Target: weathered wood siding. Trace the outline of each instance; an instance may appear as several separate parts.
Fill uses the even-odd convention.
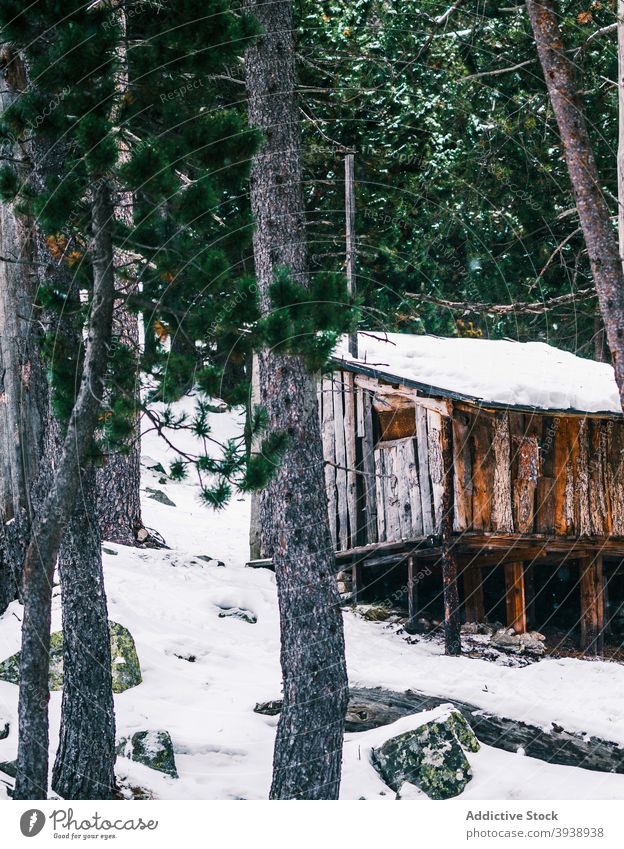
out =
[[[452,414],[453,464],[453,531],[480,531],[506,533],[535,533],[584,536],[624,535],[624,422],[618,420],[479,409],[470,405],[423,398],[396,386],[376,385],[370,380],[344,371],[323,378],[319,393],[330,526],[337,551],[375,542],[392,542],[441,533],[444,480],[441,444],[443,414]]]
[[[581,416],[554,416],[508,412],[471,411],[464,406],[454,411],[455,495],[455,531],[470,530],[586,536],[597,535],[624,535],[624,423],[616,420],[585,418]]]

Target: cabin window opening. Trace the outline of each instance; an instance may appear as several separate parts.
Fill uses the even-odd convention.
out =
[[[540,565],[533,570],[535,593],[535,622],[536,628],[556,637],[558,641],[565,640],[568,634],[576,633],[579,627],[580,593],[577,561],[571,560],[557,565]],[[557,632],[562,632],[560,638]]]
[[[400,439],[408,438],[412,438],[416,436],[416,415],[414,406],[374,412],[377,425],[376,430],[378,442],[388,442]]]

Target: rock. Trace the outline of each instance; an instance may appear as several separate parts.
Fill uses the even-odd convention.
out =
[[[162,730],[154,731],[140,731],[127,738],[123,738],[116,746],[116,754],[145,765],[153,769],[164,773],[174,778],[178,778],[172,741],[169,732]]]
[[[117,556],[118,552],[117,551],[107,547],[103,546],[102,550],[105,554],[113,556]]]
[[[465,635],[475,635],[479,633],[478,627],[478,623],[474,622],[468,622],[461,625],[461,633]]]
[[[0,726],[0,740],[4,740],[4,739],[8,738],[10,730],[10,724],[11,723],[7,722],[2,726]]]
[[[114,693],[120,693],[141,683],[142,679],[139,662],[134,641],[129,631],[120,624],[109,621],[109,628],[111,644],[112,678],[112,688]],[[49,687],[51,691],[60,691],[63,686],[63,632],[54,632],[51,636],[49,678]],[[10,683],[19,684],[21,652],[17,652],[0,664],[0,679]]]
[[[386,783],[398,793],[406,781],[422,790],[432,799],[447,799],[459,795],[465,788],[472,777],[471,769],[463,749],[460,737],[467,742],[471,751],[477,751],[479,744],[469,725],[455,708],[451,707],[438,716],[416,729],[389,739],[378,749],[373,750],[372,763]]]
[[[217,567],[221,568],[225,567],[225,563],[222,561],[207,555],[196,555],[196,559],[209,563]]]
[[[237,607],[232,608],[225,608],[220,610],[219,614],[219,618],[235,618],[248,623],[249,624],[257,624],[257,617],[253,612]]]
[[[283,701],[279,699],[266,702],[257,703],[253,709],[253,711],[259,714],[270,716],[278,715],[282,709]]]
[[[137,542],[142,543],[146,541],[149,537],[149,533],[146,528],[142,527],[137,531],[136,536]]]
[[[433,627],[432,621],[422,615],[418,619],[406,622],[403,629],[409,634],[424,634],[429,633]]]
[[[0,762],[0,772],[2,772],[14,779],[17,777],[17,760],[9,762]]]
[[[386,621],[389,619],[393,612],[391,608],[382,604],[377,605],[368,605],[364,606],[362,605],[358,607],[358,611],[363,618],[369,621]]]
[[[510,628],[502,628],[495,632],[491,639],[491,645],[505,652],[516,654],[524,654],[542,655],[546,652],[543,643],[545,639],[544,635],[534,631],[525,633],[517,634]]]
[[[147,498],[148,497],[164,505],[169,506],[176,507],[176,505],[162,490],[158,490],[146,487],[146,493],[148,494]]]
[[[134,640],[128,629],[118,623],[108,621],[111,640],[112,684],[113,693],[118,694],[136,686],[142,682],[142,674]]]

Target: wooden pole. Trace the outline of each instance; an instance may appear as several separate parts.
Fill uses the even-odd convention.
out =
[[[440,436],[442,443],[442,452],[444,476],[444,486],[441,529],[442,533],[442,561],[443,593],[445,613],[445,651],[447,655],[456,656],[461,654],[460,612],[456,556],[453,550],[452,540],[453,524],[453,463],[452,440],[452,417],[444,417]]]
[[[516,633],[524,633],[526,630],[526,612],[524,582],[524,568],[522,562],[507,563],[504,568],[505,574],[507,618],[507,623],[508,627],[513,628]]]
[[[346,229],[346,263],[347,289],[350,296],[354,298],[356,291],[356,253],[355,230],[355,192],[354,169],[354,154],[345,154],[345,207]],[[354,358],[358,358],[358,339],[357,331],[349,335],[349,352]]]
[[[524,570],[525,598],[526,618],[527,628],[536,628],[535,597],[535,582],[534,577],[535,567],[533,562],[529,562],[526,566]]]
[[[580,614],[581,648],[586,654],[601,655],[604,650],[604,621],[602,556],[598,555],[592,555],[579,559],[581,607]]]
[[[414,626],[416,617],[418,610],[418,591],[417,584],[414,578],[414,568],[415,564],[414,559],[411,555],[408,559],[408,578],[407,582],[408,608],[408,620],[407,624],[409,629]]]
[[[485,610],[482,577],[482,570],[478,567],[472,566],[467,568],[463,572],[464,594],[464,602],[465,618],[466,622],[485,622]]]

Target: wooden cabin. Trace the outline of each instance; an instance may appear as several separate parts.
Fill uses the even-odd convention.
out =
[[[365,598],[406,599],[410,622],[428,605],[437,605],[448,626],[450,620],[472,622],[499,620],[520,632],[544,626],[563,609],[585,652],[602,653],[603,636],[618,612],[624,617],[624,423],[612,366],[577,357],[546,344],[360,332],[356,359],[340,346],[335,355],[333,372],[323,377],[319,389],[328,509],[340,585],[357,601]],[[258,529],[252,516],[252,564],[266,563],[257,547]]]
[[[390,570],[401,569],[411,618],[418,614],[418,577],[426,566],[440,588],[439,566],[444,552],[452,557],[464,621],[483,621],[488,615],[484,592],[485,577],[497,574],[507,623],[519,633],[542,625],[536,613],[542,592],[557,601],[555,589],[543,590],[554,570],[573,582],[567,596],[576,597],[581,646],[600,653],[608,617],[608,584],[624,557],[624,422],[611,366],[576,357],[545,344],[360,333],[358,359],[338,350],[333,373],[323,378],[319,394],[330,524],[343,584],[351,575],[351,589],[356,599]]]

